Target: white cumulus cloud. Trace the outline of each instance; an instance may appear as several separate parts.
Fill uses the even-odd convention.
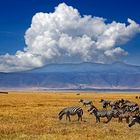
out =
[[[68,6],[64,3],[58,5],[55,9],[53,13],[44,13],[40,12],[33,16],[32,21],[30,28],[26,30],[25,37],[25,42],[26,46],[23,51],[18,50],[15,55],[6,54],[0,56],[0,71],[6,72],[10,72],[27,70],[53,63],[65,63],[72,62],[76,63],[83,62],[95,62],[106,63],[117,60],[122,56],[124,56],[128,54],[124,49],[120,48],[120,45],[125,43],[131,39],[135,35],[140,32],[140,25],[134,21],[128,18],[128,25],[114,21],[111,23],[106,23],[106,20],[104,18],[87,15],[81,16],[77,9],[70,6]]]

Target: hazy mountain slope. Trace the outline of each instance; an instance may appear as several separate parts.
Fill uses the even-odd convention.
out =
[[[68,89],[75,88],[77,89],[82,88],[106,88],[113,89],[115,88],[120,89],[124,88],[129,89],[139,88],[140,90],[140,67],[138,66],[134,66],[118,62],[117,63],[111,64],[100,64],[84,63],[76,65],[77,64],[57,64],[49,65],[45,67],[36,69],[31,71],[14,73],[0,73],[0,87],[15,88],[36,87],[41,88],[39,87],[48,88],[64,88]]]

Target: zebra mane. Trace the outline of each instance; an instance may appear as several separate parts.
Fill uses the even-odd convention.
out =
[[[91,109],[92,107],[93,109],[98,111],[98,109],[93,105],[91,105]]]
[[[95,110],[98,111],[98,110],[94,105]]]

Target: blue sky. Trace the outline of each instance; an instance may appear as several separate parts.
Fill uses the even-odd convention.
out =
[[[31,24],[31,20],[33,16],[34,15],[38,12],[44,12],[46,13],[53,12],[55,7],[60,3],[64,2],[68,5],[73,7],[77,9],[81,15],[91,15],[99,17],[102,17],[106,19],[108,23],[114,21],[122,23],[127,23],[127,19],[129,18],[140,24],[140,7],[139,9],[140,1],[138,0],[80,0],[27,0],[22,0],[24,1],[16,0],[0,0],[0,51],[0,55],[4,55],[7,53],[13,55],[15,54],[17,50],[22,50],[25,46],[25,42],[24,38],[25,32],[29,27]],[[135,36],[125,44],[120,46],[125,50],[130,54],[122,59],[128,63],[140,65],[140,34],[138,34]]]

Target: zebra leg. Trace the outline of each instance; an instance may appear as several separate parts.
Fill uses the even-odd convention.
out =
[[[83,110],[81,110],[80,114],[81,122],[82,120]]]
[[[107,110],[107,104],[103,104],[103,109]]]
[[[80,114],[77,114],[78,118],[78,122],[80,119]]]
[[[78,115],[78,121],[81,119],[82,122],[82,117],[81,113],[76,115]]]
[[[86,107],[86,104],[85,103],[82,105]]]
[[[120,117],[119,116],[118,122],[122,122],[122,118]]]
[[[112,116],[107,116],[107,120],[106,123],[108,123],[112,118]]]
[[[100,122],[100,117],[96,117],[96,123]]]
[[[120,122],[123,122],[123,118],[120,118]]]
[[[81,118],[81,122],[82,120],[82,114],[80,118]]]
[[[71,115],[68,115],[69,121],[71,121],[70,116]]]
[[[129,117],[126,118],[126,123],[129,123]]]
[[[69,119],[69,121],[71,121],[69,111],[66,115],[66,117],[70,118]]]
[[[100,122],[100,117],[98,117],[98,121]]]

